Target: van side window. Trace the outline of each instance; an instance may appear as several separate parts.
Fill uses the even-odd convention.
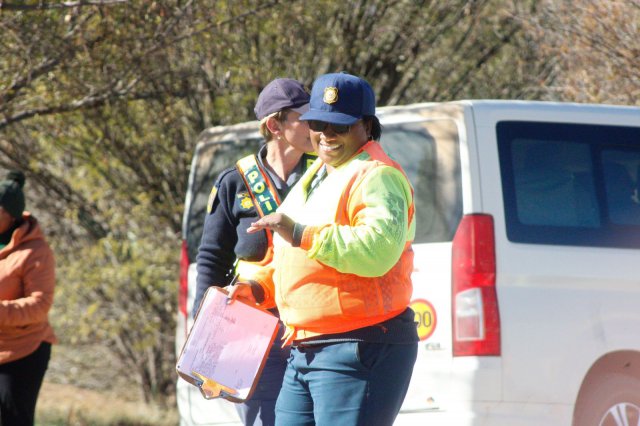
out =
[[[631,225],[640,226],[640,182],[639,178],[640,168],[640,150],[633,151],[623,150],[603,150],[602,155],[602,161],[607,204],[607,212],[610,220],[613,224],[622,225]]]
[[[497,133],[508,240],[526,243],[619,247],[640,247],[640,203],[638,197],[638,170],[640,166],[640,128],[573,124],[510,121],[497,123]]]
[[[512,145],[513,171],[515,182],[517,215],[520,223],[527,225],[536,225],[578,227],[599,227],[599,218],[589,148],[586,144],[515,139]]]
[[[415,123],[407,123],[385,126],[382,133],[381,144],[390,156],[401,165],[414,188],[414,196],[416,212],[416,230],[415,243],[443,242],[451,241],[462,216],[461,174],[460,169],[459,142],[457,129],[453,120],[435,120]]]

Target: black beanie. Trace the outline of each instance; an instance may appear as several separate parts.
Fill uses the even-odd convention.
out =
[[[25,182],[25,175],[20,171],[10,171],[2,182],[0,182],[0,206],[4,208],[13,218],[21,218],[25,207],[25,201],[22,189]]]

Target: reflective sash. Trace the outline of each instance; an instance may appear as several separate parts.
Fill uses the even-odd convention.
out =
[[[267,173],[260,167],[255,155],[249,155],[237,161],[236,166],[247,188],[257,212],[260,217],[273,213],[281,203],[277,191]],[[301,159],[303,163],[303,174],[317,158],[316,153],[304,153]]]
[[[275,212],[281,201],[276,189],[266,171],[261,168],[255,155],[249,155],[237,161],[236,166],[243,180],[258,214],[261,218],[269,214]],[[236,272],[243,276],[249,276],[253,274],[251,272],[255,267],[267,264],[271,260],[273,247],[272,240],[272,232],[267,230],[268,249],[264,259],[257,262],[240,261],[236,267]],[[301,159],[303,162],[303,174],[317,158],[316,153],[304,153]]]
[[[259,216],[262,217],[274,212],[280,204],[280,200],[277,192],[266,172],[260,168],[255,155],[250,155],[239,160],[236,164],[236,166],[247,188],[254,205]]]

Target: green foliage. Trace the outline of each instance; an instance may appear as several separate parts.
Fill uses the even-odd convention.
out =
[[[161,403],[171,394],[175,383],[173,334],[175,330],[177,269],[176,254],[179,250],[170,234],[146,228],[140,236],[131,231],[123,238],[106,237],[76,253],[75,259],[59,266],[57,273],[59,284],[52,316],[56,330],[63,340],[61,344],[76,345],[107,345],[121,363],[120,372],[127,372],[132,379],[139,384],[143,398]]]

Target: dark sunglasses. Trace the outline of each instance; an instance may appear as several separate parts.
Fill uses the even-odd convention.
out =
[[[329,126],[335,134],[344,134],[350,132],[351,125],[335,124],[322,121],[314,120],[309,120],[308,123],[310,129],[316,132],[324,132]]]

